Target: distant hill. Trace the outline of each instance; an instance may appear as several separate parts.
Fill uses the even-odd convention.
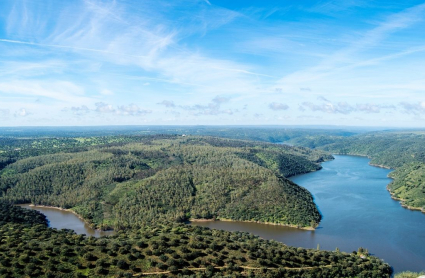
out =
[[[361,155],[371,158],[371,164],[378,166],[395,169],[389,176],[395,180],[388,185],[388,189],[391,193],[393,197],[401,201],[403,205],[409,208],[425,211],[425,178],[424,174],[425,168],[425,131],[414,130],[412,131],[398,131],[376,132],[360,134],[351,136],[341,136],[325,135],[305,137],[301,137],[289,141],[294,144],[319,149],[336,154]]]
[[[290,176],[318,170],[321,162],[333,158],[324,152],[283,145],[225,139],[210,137],[159,135],[155,136],[104,137],[82,138],[13,139],[12,143],[15,147],[7,149],[4,145],[2,156],[9,162],[0,173],[1,200],[13,203],[30,203],[70,208],[98,227],[121,229],[161,222],[182,222],[192,218],[221,218],[237,220],[265,222],[304,227],[316,227],[321,217],[308,191],[285,178]]]

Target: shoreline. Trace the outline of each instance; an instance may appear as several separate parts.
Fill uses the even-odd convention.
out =
[[[389,184],[388,184],[386,188],[390,194],[392,199],[396,201],[399,201],[399,203],[403,208],[414,211],[419,211],[423,213],[425,213],[425,209],[421,207],[413,207],[405,204],[405,200],[401,198],[395,197],[393,192],[388,188]]]
[[[302,230],[315,231],[315,228],[311,227],[312,226],[306,227],[299,227],[295,225],[285,224],[269,222],[254,221],[246,220],[235,220],[223,218],[219,218],[215,219],[189,219],[189,222],[234,222],[253,223],[269,225],[280,226],[289,227]]]
[[[267,222],[256,221],[244,220],[236,220],[224,218],[208,219],[203,218],[197,219],[192,218],[187,221],[192,222],[220,222],[218,221],[227,222],[236,222],[253,223],[264,224],[268,225],[281,226],[293,228],[303,230],[311,231],[315,231],[317,229],[310,226],[306,227],[300,227],[296,225]],[[293,176],[285,177],[286,179],[290,180],[290,178],[300,175],[302,175],[319,171],[323,168],[321,165],[324,161],[325,162],[331,161],[335,159],[334,157],[331,158],[317,163],[321,166],[320,167],[319,169],[315,169],[304,173],[297,174]],[[320,222],[319,222],[317,226],[319,226]]]
[[[419,211],[423,213],[425,213],[425,208],[419,207],[413,207],[405,204],[405,200],[394,196],[394,194],[388,187],[390,183],[388,185],[387,183],[386,189],[390,194],[391,199],[396,200],[394,201],[399,201],[400,206],[406,209],[413,211]],[[383,168],[383,169],[396,170],[392,168],[384,165],[374,164],[370,162],[368,164],[374,167]],[[347,155],[352,156],[367,157],[368,159],[372,159],[371,157],[366,155],[352,154],[343,154],[333,153],[336,155]],[[390,172],[387,176],[387,177],[393,179],[393,180],[395,179],[388,175],[390,175]]]
[[[354,154],[347,154],[335,153],[331,153],[334,155],[343,155],[352,156],[365,157],[371,160],[373,158],[369,156],[368,155]],[[392,168],[384,165],[378,164],[374,164],[369,161],[368,164],[375,167],[387,169],[391,170],[395,170]]]
[[[27,205],[31,207],[38,208],[36,207],[43,208],[53,209],[70,212],[76,216],[86,224],[92,229],[95,231],[102,232],[114,231],[113,229],[103,230],[95,228],[94,228],[93,224],[88,222],[87,220],[77,213],[71,209],[67,209],[59,207],[44,205],[36,205],[31,203],[27,204],[17,204],[20,205]]]

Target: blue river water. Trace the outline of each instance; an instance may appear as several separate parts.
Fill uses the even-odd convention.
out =
[[[287,227],[253,223],[214,221],[216,222],[195,222],[191,224],[232,231],[236,230],[250,232],[267,239],[273,239],[292,246],[311,248],[315,248],[319,245],[321,250],[334,250],[338,248],[342,251],[349,252],[356,251],[360,247],[367,248],[369,252],[381,258],[394,267],[395,272],[406,271],[425,271],[425,214],[403,208],[398,202],[392,199],[386,187],[392,180],[386,176],[391,170],[370,166],[369,159],[362,157],[336,155],[334,160],[322,164],[323,169],[319,171],[292,177],[291,180],[307,189],[311,192],[323,218],[318,228],[314,231],[307,231]]]

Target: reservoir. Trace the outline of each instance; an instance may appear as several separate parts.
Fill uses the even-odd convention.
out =
[[[78,234],[85,234],[89,236],[99,237],[105,235],[109,235],[113,234],[113,231],[101,231],[93,229],[86,223],[76,215],[72,212],[49,207],[35,206],[31,206],[28,204],[24,204],[22,205],[18,205],[24,208],[37,210],[44,214],[47,218],[49,222],[49,227],[59,229],[70,229],[74,230]]]
[[[291,246],[310,248],[315,248],[319,245],[321,250],[334,250],[338,248],[342,251],[348,252],[357,251],[359,247],[367,248],[370,253],[381,258],[394,267],[395,272],[410,271],[425,271],[425,213],[405,209],[396,201],[392,199],[385,186],[392,181],[387,176],[391,170],[370,166],[369,159],[363,157],[335,155],[335,160],[322,163],[323,169],[319,171],[292,177],[291,180],[307,189],[311,192],[323,218],[318,228],[314,232],[287,227],[253,223],[216,221],[212,222],[195,222],[191,224],[230,231],[243,231],[250,232],[266,239],[273,239]]]

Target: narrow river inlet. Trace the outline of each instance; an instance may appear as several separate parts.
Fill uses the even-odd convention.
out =
[[[85,234],[88,236],[101,237],[99,236],[109,235],[113,234],[113,231],[102,231],[96,230],[92,228],[86,223],[76,215],[70,211],[62,210],[55,208],[39,206],[32,206],[29,204],[21,204],[20,207],[28,209],[33,209],[39,211],[45,215],[49,221],[48,225],[52,228],[61,229],[70,229],[74,230],[78,234]]]
[[[386,176],[391,170],[370,166],[369,159],[363,157],[335,155],[335,160],[323,163],[323,169],[319,171],[292,177],[291,180],[307,189],[312,193],[323,218],[318,228],[314,231],[306,231],[287,227],[253,223],[233,222],[195,222],[191,224],[232,231],[236,230],[250,232],[266,239],[273,239],[292,246],[310,248],[319,248],[323,250],[334,250],[338,248],[342,251],[348,252],[357,251],[359,247],[367,248],[370,253],[379,257],[394,267],[395,273],[407,270],[414,271],[420,271],[425,270],[425,214],[418,211],[411,211],[401,207],[398,202],[391,199],[386,187],[392,180]]]

